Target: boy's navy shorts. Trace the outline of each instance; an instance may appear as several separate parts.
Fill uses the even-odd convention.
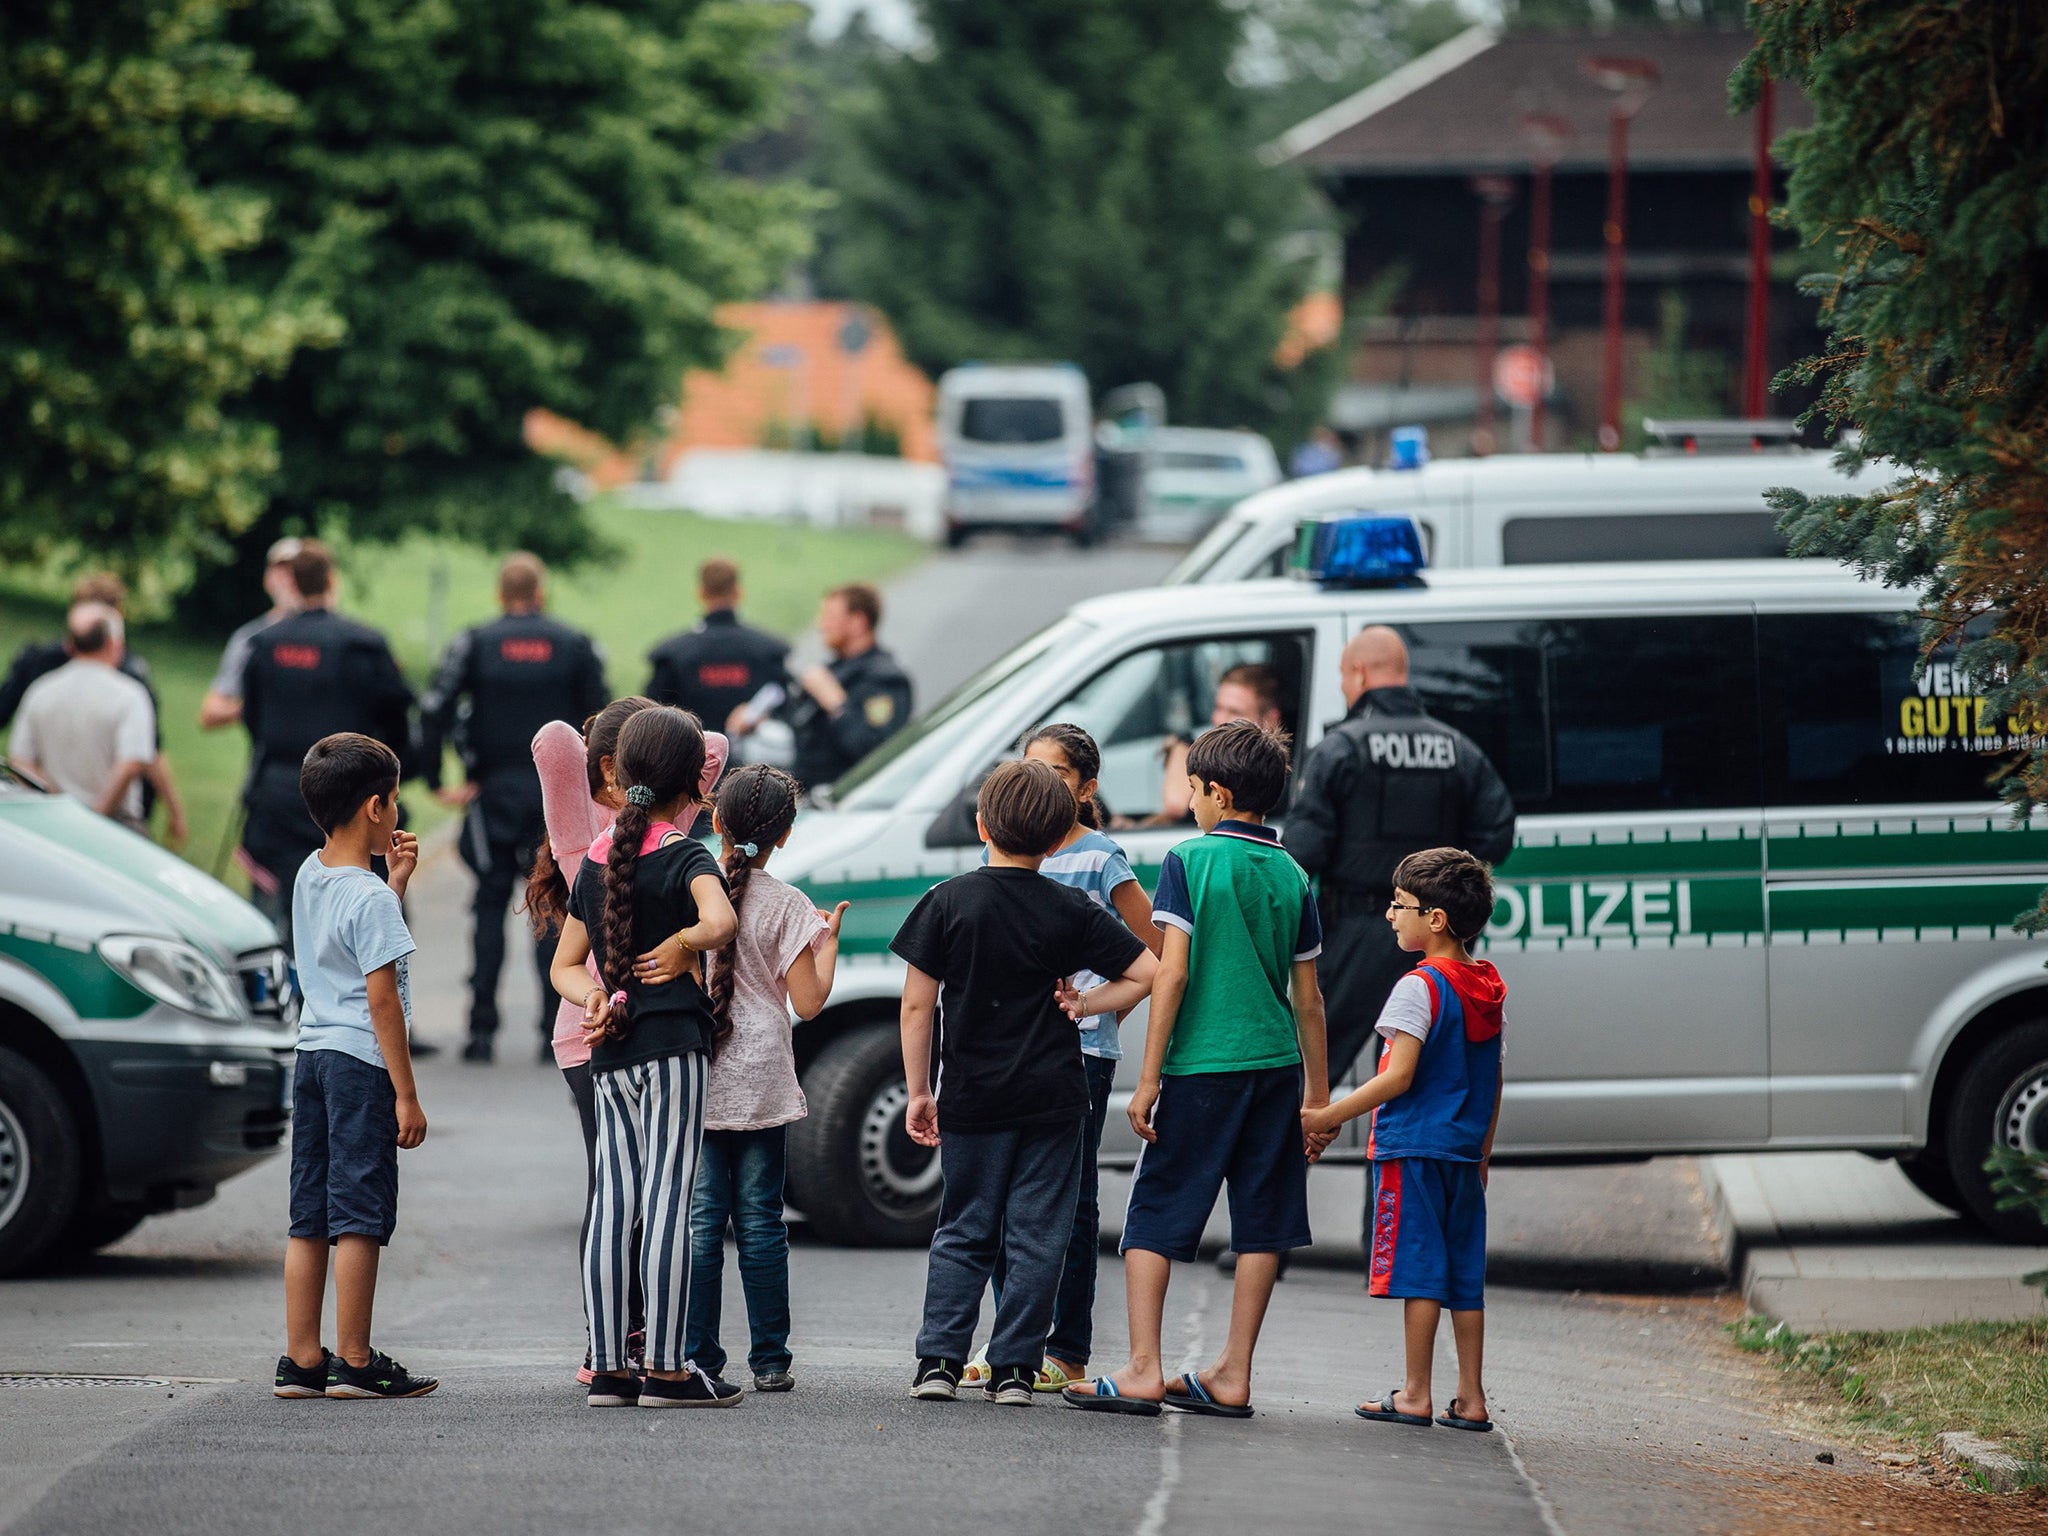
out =
[[[1167,1075],[1151,1119],[1158,1139],[1142,1148],[1128,1203],[1120,1251],[1144,1250],[1178,1261],[1192,1261],[1220,1190],[1228,1182],[1232,1252],[1241,1253],[1282,1252],[1311,1244],[1306,1193],[1307,1167],[1300,1116],[1303,1085],[1299,1064],[1248,1071]]]
[[[396,1226],[398,1159],[395,1088],[387,1071],[340,1050],[320,1049],[298,1053],[294,1077],[291,1134],[290,1237],[333,1240],[345,1235],[365,1235],[387,1244]]]
[[[1369,1287],[1373,1296],[1434,1300],[1455,1311],[1483,1310],[1486,1255],[1485,1194],[1477,1163],[1418,1157],[1374,1162]]]

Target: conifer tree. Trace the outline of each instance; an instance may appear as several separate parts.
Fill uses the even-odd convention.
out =
[[[2048,485],[2048,62],[2038,5],[2020,0],[1762,0],[1751,8],[1758,44],[1733,83],[1734,105],[1747,108],[1763,75],[1795,82],[1813,104],[1814,123],[1780,144],[1790,171],[1786,217],[1831,269],[1811,282],[1831,334],[1827,352],[1792,369],[1792,377],[1821,386],[1815,411],[1833,425],[1860,432],[1847,457],[1891,459],[1904,476],[1887,491],[1858,498],[1773,493],[1796,551],[1837,556],[1886,581],[1922,592],[1929,646],[1981,632],[1963,647],[1962,666],[1994,694],[1994,709],[2031,732],[2032,747],[1999,787],[2017,807],[2048,802]]]

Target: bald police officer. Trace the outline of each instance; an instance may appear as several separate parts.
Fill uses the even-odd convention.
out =
[[[499,574],[500,618],[455,635],[421,704],[421,768],[429,786],[442,803],[465,812],[457,849],[475,877],[472,997],[465,1062],[490,1063],[499,1022],[497,993],[505,952],[506,912],[516,887],[526,878],[545,830],[540,786],[530,742],[542,726],[556,719],[579,725],[609,699],[601,655],[587,635],[546,615],[546,569],[537,557],[520,551],[504,559]],[[534,960],[540,980],[540,1050],[547,1054],[556,1002],[548,974],[555,941],[549,936],[535,944]],[[443,746],[452,739],[467,771],[466,783],[442,785]]]
[[[787,642],[739,621],[738,606],[743,595],[739,569],[731,560],[713,557],[699,566],[698,597],[703,616],[697,627],[668,637],[647,653],[651,671],[645,694],[659,703],[676,705],[695,714],[707,730],[724,730],[731,717],[770,684],[787,686]]]
[[[1386,918],[1393,869],[1406,854],[1435,846],[1456,846],[1491,864],[1505,858],[1513,846],[1514,810],[1507,788],[1485,754],[1463,733],[1431,717],[1409,685],[1408,650],[1394,629],[1374,625],[1353,638],[1342,653],[1340,683],[1350,711],[1307,756],[1283,843],[1309,873],[1320,877],[1319,907],[1326,940],[1317,968],[1325,1000],[1330,1082],[1341,1082],[1368,1038],[1393,985],[1416,961],[1396,946]]]
[[[242,718],[251,738],[251,767],[244,790],[245,824],[237,857],[250,878],[256,905],[272,919],[289,945],[293,881],[305,857],[321,848],[324,838],[307,809],[300,790],[300,769],[307,750],[325,735],[348,730],[368,735],[391,747],[410,771],[413,762],[410,714],[414,699],[382,634],[334,612],[334,567],[327,549],[316,540],[305,540],[290,562],[300,610],[264,627],[252,639],[242,674]]]

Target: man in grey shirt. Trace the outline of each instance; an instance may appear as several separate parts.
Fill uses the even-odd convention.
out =
[[[145,686],[118,670],[125,642],[121,616],[108,605],[90,602],[74,605],[67,617],[65,646],[71,660],[31,685],[23,699],[10,742],[10,758],[26,771],[136,831],[144,830],[142,783],[153,782],[167,807],[173,838],[181,841],[185,832],[183,809],[157,753],[155,708]]]
[[[199,719],[202,729],[213,731],[241,720],[243,705],[243,676],[256,636],[271,625],[299,610],[300,598],[292,573],[292,562],[302,547],[302,539],[288,536],[275,542],[268,550],[262,584],[273,605],[268,611],[238,627],[229,637],[215,675],[202,702]]]

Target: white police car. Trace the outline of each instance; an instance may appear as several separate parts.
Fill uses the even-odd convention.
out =
[[[1421,697],[1488,751],[1514,795],[1520,820],[1485,943],[1510,985],[1513,1041],[1499,1149],[1503,1158],[1597,1157],[1775,1148],[1847,1148],[1896,1157],[1922,1190],[2010,1236],[2025,1236],[2032,1218],[1997,1212],[1980,1165],[1992,1143],[2048,1148],[2048,948],[2010,931],[2045,882],[2048,827],[2014,827],[1984,777],[2040,725],[1996,717],[1971,679],[1941,659],[1917,678],[1907,598],[1820,562],[1758,561],[1434,571],[1421,575],[1406,520],[1355,524],[1310,544],[1332,581],[1277,580],[1149,590],[1086,602],[949,695],[841,780],[833,810],[805,814],[776,870],[822,904],[852,901],[832,1006],[796,1034],[811,1116],[791,1128],[790,1201],[833,1240],[916,1241],[930,1230],[938,1197],[938,1164],[905,1135],[897,1014],[903,968],[885,950],[910,905],[931,885],[978,863],[970,798],[982,774],[1041,722],[1078,721],[1103,747],[1102,797],[1111,811],[1136,818],[1161,809],[1160,742],[1204,724],[1218,677],[1236,663],[1262,662],[1282,679],[1284,722],[1304,754],[1344,712],[1336,657],[1345,639],[1366,623],[1392,624],[1406,636]],[[1114,832],[1147,883],[1188,826]],[[1121,1115],[1111,1114],[1107,1159],[1135,1150]],[[1142,1053],[1141,1015],[1125,1024],[1126,1077]]]

